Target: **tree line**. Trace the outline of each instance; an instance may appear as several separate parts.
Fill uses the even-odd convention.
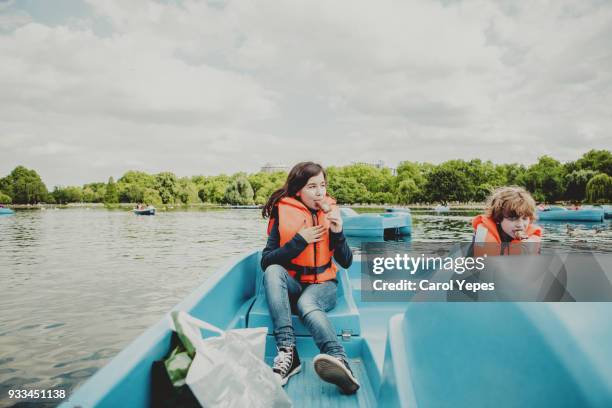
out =
[[[403,204],[444,202],[483,202],[495,187],[506,185],[521,185],[532,193],[536,201],[548,203],[562,201],[589,203],[612,203],[612,153],[607,150],[591,150],[575,161],[563,163],[549,156],[543,156],[530,166],[519,164],[498,164],[477,159],[469,160],[450,160],[437,165],[407,161],[401,162],[393,175],[390,169],[381,169],[362,164],[327,168],[329,193],[341,204]],[[57,186],[50,192],[35,170],[19,166],[0,181],[0,203],[30,204],[41,203],[63,204],[81,202],[114,204],[119,203],[145,203],[155,205],[183,205],[200,203],[242,205],[264,204],[273,191],[282,186],[287,176],[285,172],[247,174],[242,172],[230,175],[179,177],[169,171],[151,175],[140,171],[129,171],[116,181],[111,177],[105,182],[88,183],[82,186]]]

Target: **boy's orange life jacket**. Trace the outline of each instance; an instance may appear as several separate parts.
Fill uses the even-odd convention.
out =
[[[489,256],[506,255],[538,254],[540,250],[540,245],[542,230],[539,226],[532,224],[529,225],[526,232],[527,236],[537,242],[524,242],[518,239],[514,239],[508,243],[502,243],[496,224],[493,219],[483,215],[479,215],[473,219],[472,224],[475,232],[474,241],[474,257],[480,257],[485,255]]]
[[[299,200],[289,197],[284,197],[278,203],[278,224],[281,247],[289,241],[304,227],[311,227],[317,225],[322,225],[326,227],[321,240],[315,243],[310,243],[297,257],[293,259],[288,267],[289,276],[295,277],[304,283],[321,283],[336,278],[337,267],[333,261],[333,250],[329,249],[330,245],[329,228],[330,224],[325,213],[319,209],[315,215]],[[330,197],[325,197],[324,201],[333,209],[337,203]],[[274,221],[271,217],[268,226],[268,234],[270,234]]]

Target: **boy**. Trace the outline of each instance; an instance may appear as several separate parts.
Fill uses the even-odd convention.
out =
[[[494,191],[488,199],[484,215],[480,215],[474,218],[472,222],[474,233],[472,248],[473,257],[483,256],[529,254],[539,254],[542,229],[534,224],[536,211],[535,201],[527,191],[521,187],[512,186],[508,187],[502,187]]]

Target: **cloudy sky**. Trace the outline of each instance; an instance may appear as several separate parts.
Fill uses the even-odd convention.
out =
[[[531,163],[545,153],[564,161],[573,160],[591,148],[612,148],[612,1],[357,1],[259,1],[0,0],[0,177],[19,164],[37,169],[48,186],[80,184],[119,176],[130,168],[149,172],[174,171],[178,176],[256,171],[267,162],[293,163],[311,158],[328,165],[381,160],[392,166],[403,160],[438,162],[455,158]]]

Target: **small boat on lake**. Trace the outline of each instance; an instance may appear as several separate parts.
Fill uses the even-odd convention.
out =
[[[362,388],[354,395],[343,395],[332,385],[321,381],[312,368],[314,358],[319,351],[308,331],[297,316],[291,316],[303,369],[293,377],[285,388],[295,407],[406,407],[447,406],[476,408],[529,406],[546,407],[612,407],[612,354],[609,347],[612,336],[610,321],[611,303],[548,303],[496,302],[472,303],[372,301],[362,289],[362,257],[356,256],[349,270],[339,269],[336,307],[327,313]],[[181,310],[224,329],[252,327],[268,327],[265,356],[269,365],[277,353],[263,283],[263,272],[260,267],[261,253],[257,251],[239,257],[218,270],[172,310]],[[151,364],[169,353],[172,332],[171,320],[168,315],[147,330],[81,386],[62,404],[62,408],[87,407],[148,407],[152,405]],[[500,261],[513,265],[513,257],[500,257]]]
[[[381,238],[388,234],[401,235],[410,235],[412,230],[412,218],[409,212],[401,212],[369,213],[359,214],[349,208],[344,207],[340,209],[343,222],[343,227],[345,235],[349,236],[372,237],[377,237]]]
[[[0,215],[11,215],[15,214],[14,210],[11,209],[7,207],[2,207],[4,206],[0,207]]]
[[[543,221],[563,221],[594,222],[602,222],[604,219],[604,209],[601,207],[594,207],[575,210],[570,210],[560,206],[551,206],[544,210],[538,210],[536,215],[538,220]]]
[[[156,210],[154,207],[150,206],[149,207],[143,208],[137,208],[133,209],[134,214],[139,215],[155,215],[156,211]]]

